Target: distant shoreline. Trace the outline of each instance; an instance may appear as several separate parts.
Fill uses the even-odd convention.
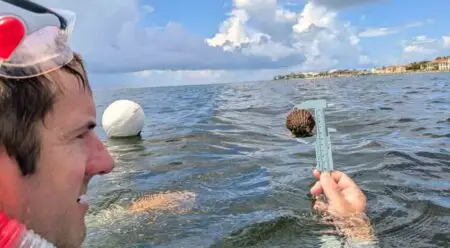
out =
[[[295,77],[296,74],[287,75],[283,77],[279,78],[275,78],[270,81],[282,81],[300,79],[317,79],[334,78],[357,77],[378,76],[386,76],[399,75],[420,74],[429,74],[436,73],[434,74],[445,73],[450,73],[450,70],[440,71],[423,71],[420,70],[416,71],[397,72],[389,73],[372,73],[350,74],[332,74],[316,76],[311,76]]]
[[[396,65],[391,65],[379,67],[375,67],[369,70],[369,69],[358,70],[356,69],[334,69],[329,71],[315,72],[293,72],[289,74],[285,75],[277,75],[273,77],[273,81],[281,80],[300,79],[328,78],[339,77],[351,77],[381,75],[400,75],[418,73],[441,73],[450,72],[450,56],[440,56],[435,58],[431,61],[426,60],[418,62],[413,62],[408,64]]]

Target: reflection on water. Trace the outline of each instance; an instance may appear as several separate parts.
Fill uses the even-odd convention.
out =
[[[343,247],[345,240],[335,232],[332,226],[322,223],[311,212],[311,203],[307,195],[310,186],[314,181],[311,173],[316,161],[312,144],[300,143],[291,137],[284,125],[287,112],[297,103],[312,99],[323,98],[336,105],[326,110],[326,122],[337,131],[332,136],[334,162],[336,167],[352,176],[368,196],[368,215],[372,219],[380,247],[445,247],[450,245],[450,121],[450,74],[418,74],[410,76],[363,77],[354,79],[335,79],[158,88],[134,89],[95,93],[100,118],[107,105],[117,99],[134,99],[144,108],[147,118],[141,139],[106,140],[102,129],[97,130],[116,161],[114,172],[92,181],[88,189],[93,201],[87,217],[88,235],[83,247]]]

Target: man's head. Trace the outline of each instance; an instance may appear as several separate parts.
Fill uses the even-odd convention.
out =
[[[80,57],[77,54],[71,62],[56,70],[42,75],[26,79],[12,79],[0,78],[0,210],[24,223],[28,227],[59,247],[79,247],[84,239],[85,231],[84,217],[88,206],[79,202],[79,197],[85,193],[89,179],[95,175],[108,173],[112,170],[113,164],[112,158],[94,132],[96,117],[96,110],[88,80]]]

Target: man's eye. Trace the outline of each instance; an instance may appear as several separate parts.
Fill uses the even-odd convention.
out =
[[[83,139],[87,136],[88,132],[85,132],[81,134],[76,137],[78,139]]]

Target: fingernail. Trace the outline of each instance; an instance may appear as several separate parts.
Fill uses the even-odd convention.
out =
[[[331,177],[331,172],[325,171],[324,170],[321,174],[321,176],[327,177],[327,178]]]

